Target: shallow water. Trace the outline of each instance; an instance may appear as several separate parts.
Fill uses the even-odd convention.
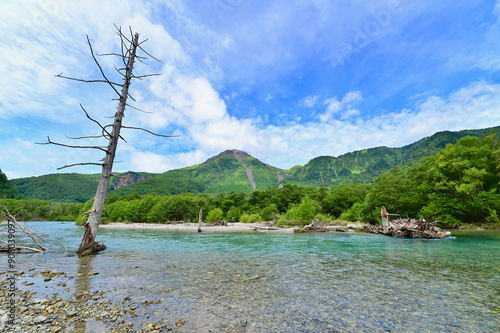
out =
[[[153,230],[99,229],[98,240],[109,246],[105,252],[85,261],[58,251],[45,254],[17,255],[17,270],[57,269],[75,276],[81,269],[99,273],[90,279],[86,288],[108,290],[108,298],[121,299],[129,295],[140,307],[140,301],[161,299],[160,304],[152,304],[140,311],[138,317],[133,319],[137,327],[164,318],[185,320],[180,332],[339,332],[500,332],[500,232],[454,232],[456,238],[434,241],[395,239],[378,235],[350,233],[289,234],[241,233],[181,233]],[[32,226],[56,239],[74,251],[78,247],[83,230],[72,223],[48,222],[31,222]],[[99,329],[89,321],[86,330]],[[67,288],[73,290],[77,287],[74,279]],[[38,288],[39,296],[50,289]]]

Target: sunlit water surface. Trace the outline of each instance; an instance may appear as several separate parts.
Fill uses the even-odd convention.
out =
[[[456,238],[434,241],[395,239],[383,236],[354,233],[282,234],[248,233],[181,233],[152,230],[100,229],[97,238],[109,247],[106,251],[85,262],[85,271],[99,272],[88,281],[89,290],[108,289],[108,298],[120,300],[128,296],[140,306],[140,301],[161,299],[160,304],[152,304],[142,310],[137,318],[132,319],[138,328],[149,322],[164,318],[185,320],[181,332],[385,332],[500,332],[500,232],[454,232]],[[57,269],[76,276],[83,261],[57,250],[46,254],[17,255],[17,269]],[[83,230],[72,223],[50,222],[31,222],[32,226],[75,251],[79,244]],[[38,288],[39,296],[51,289]],[[68,288],[77,288],[73,279]],[[86,329],[93,329],[90,322]]]

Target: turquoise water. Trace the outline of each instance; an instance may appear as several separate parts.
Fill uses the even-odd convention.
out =
[[[434,241],[396,239],[377,235],[350,233],[288,234],[240,233],[227,234],[199,233],[180,233],[151,230],[100,229],[97,237],[109,247],[106,251],[85,262],[86,269],[100,274],[92,277],[87,286],[90,290],[106,289],[110,298],[121,299],[129,295],[134,301],[161,299],[161,303],[148,306],[135,320],[136,325],[162,318],[186,320],[181,332],[383,332],[500,332],[500,232],[454,232],[456,238]],[[18,255],[18,269],[58,269],[75,276],[82,267],[82,261],[58,251],[45,254]],[[74,251],[78,247],[83,230],[72,223],[48,222],[32,222],[32,226],[56,239]],[[77,286],[69,284],[70,289]]]

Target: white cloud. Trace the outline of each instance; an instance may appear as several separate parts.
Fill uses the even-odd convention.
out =
[[[321,96],[317,95],[314,95],[316,96],[308,96],[305,98],[299,101],[299,106],[303,106],[307,108],[312,108],[316,106],[318,102],[319,97]]]
[[[500,123],[500,85],[494,85],[483,82],[477,82],[453,92],[447,96],[430,95],[417,102],[415,108],[373,116],[365,119],[355,118],[361,112],[353,107],[363,99],[360,91],[349,92],[340,100],[333,98],[325,101],[326,113],[319,116],[319,122],[314,121],[306,123],[294,122],[279,126],[263,124],[254,119],[238,119],[227,114],[224,103],[217,101],[216,92],[209,92],[209,85],[204,86],[207,92],[200,94],[190,94],[190,98],[202,100],[208,95],[213,97],[212,105],[219,108],[211,117],[203,117],[203,122],[191,116],[193,111],[186,109],[182,111],[188,121],[185,127],[188,135],[196,149],[190,153],[178,154],[172,158],[174,164],[185,165],[200,163],[208,157],[227,149],[241,149],[270,164],[284,168],[288,168],[296,164],[303,164],[313,157],[320,155],[330,155],[335,156],[351,151],[383,145],[388,146],[400,146],[411,143],[441,130],[459,130],[467,128],[485,128]],[[197,102],[178,104],[193,109]],[[340,113],[340,117],[332,117]]]
[[[190,166],[198,164],[202,162],[203,162],[210,157],[203,151],[199,149],[183,153],[180,153],[175,156],[176,160],[180,162],[180,165],[185,166]]]
[[[130,160],[129,164],[131,168],[131,170],[136,171],[148,172],[157,173],[162,173],[169,170],[173,168],[168,157],[164,156],[151,152],[147,151],[143,151],[132,149],[130,153]]]
[[[62,148],[51,145],[38,145],[23,138],[11,138],[13,139],[2,140],[2,145],[0,145],[0,165],[2,170],[7,176],[10,179],[57,172],[79,172],[96,173],[100,172],[99,166],[89,167],[80,166],[69,169],[68,168],[58,171],[55,169],[67,165],[84,162],[98,162],[102,157],[102,152],[94,150]]]
[[[485,82],[476,82],[450,93],[447,97],[433,95],[425,97],[411,110],[406,109],[395,112],[378,115],[364,119],[359,118],[355,120],[345,118],[335,119],[329,118],[328,122],[322,121],[320,116],[320,122],[296,123],[291,123],[281,127],[269,127],[263,130],[271,132],[287,146],[282,155],[276,154],[267,154],[265,162],[285,169],[297,164],[304,164],[314,157],[322,155],[336,156],[352,151],[381,146],[399,147],[409,144],[440,131],[447,130],[456,131],[466,129],[477,129],[500,125],[500,84],[489,84]],[[334,98],[327,106],[341,104],[343,100],[353,102],[361,100],[361,92],[345,96],[340,102]],[[353,109],[348,109],[347,112],[358,113]]]
[[[342,118],[346,119],[355,115],[359,115],[359,111],[354,109],[353,110],[353,106],[358,103],[363,99],[360,91],[351,91],[346,94],[340,101],[336,97],[325,100],[324,104],[326,107],[326,112],[318,116],[321,122],[327,122],[331,120],[335,115],[340,114]]]

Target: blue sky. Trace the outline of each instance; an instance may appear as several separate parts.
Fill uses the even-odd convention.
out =
[[[227,149],[240,149],[271,165],[287,169],[321,155],[337,156],[351,151],[380,146],[400,147],[440,131],[483,128],[500,125],[500,1],[426,1],[385,0],[363,1],[311,0],[307,1],[195,0],[128,1],[22,0],[0,3],[0,51],[2,55],[0,89],[0,168],[10,178],[33,176],[57,172],[57,167],[80,162],[97,162],[102,156],[100,151],[69,150],[62,147],[37,145],[49,136],[54,142],[75,143],[65,137],[99,134],[98,128],[86,119],[79,107],[80,102],[91,115],[104,123],[115,113],[116,103],[112,91],[104,85],[79,83],[54,77],[58,73],[85,79],[99,79],[99,73],[89,53],[85,35],[88,34],[96,53],[118,52],[120,44],[112,23],[132,28],[147,40],[144,47],[162,62],[148,60],[147,65],[137,64],[136,74],[161,73],[159,77],[134,82],[131,89],[135,106],[153,112],[147,114],[130,109],[126,110],[125,125],[142,127],[178,137],[165,139],[130,130],[122,132],[128,143],[120,142],[115,171],[137,171],[160,172],[197,164]],[[80,167],[61,170],[65,172],[99,173],[99,167]],[[113,76],[116,59],[102,57],[103,68]],[[91,139],[79,144],[99,144]]]

